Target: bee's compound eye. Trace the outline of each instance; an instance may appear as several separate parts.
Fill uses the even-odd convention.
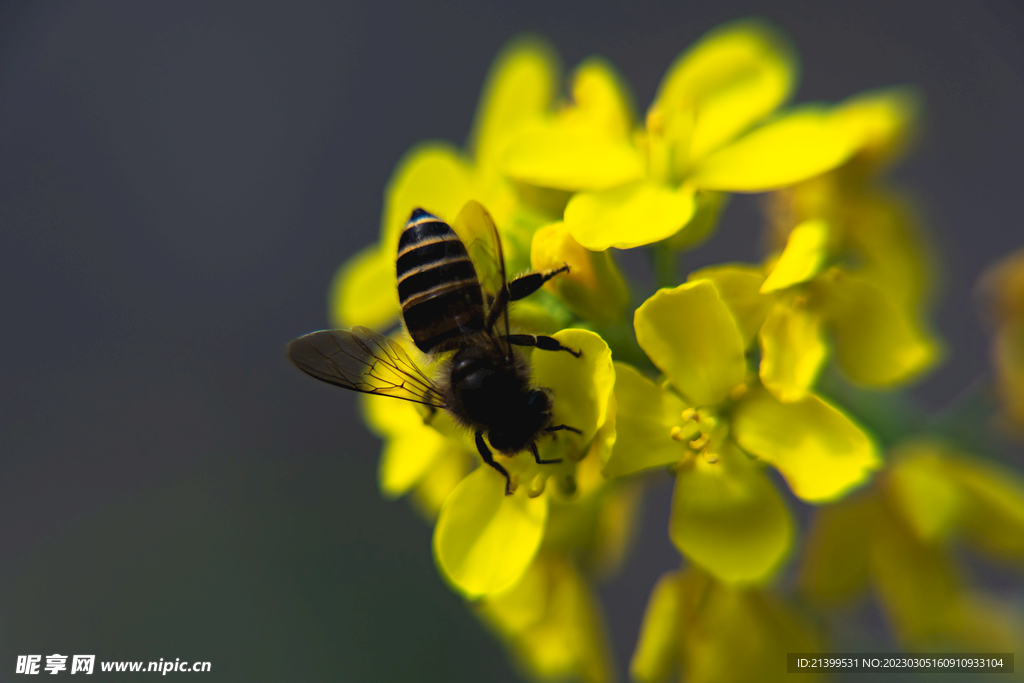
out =
[[[508,448],[509,439],[503,431],[492,430],[488,434],[488,439],[493,447],[498,450],[502,451]]]
[[[547,410],[550,406],[550,400],[546,393],[540,390],[532,390],[527,399],[527,404],[530,408],[542,410]]]

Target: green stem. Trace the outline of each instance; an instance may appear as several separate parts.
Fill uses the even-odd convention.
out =
[[[678,254],[667,246],[664,242],[659,242],[650,248],[655,284],[656,288],[671,288],[676,286],[679,280],[677,270]]]

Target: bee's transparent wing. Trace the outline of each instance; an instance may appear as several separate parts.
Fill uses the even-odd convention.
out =
[[[504,256],[500,236],[492,218],[484,207],[476,201],[470,200],[462,209],[451,226],[464,244],[473,263],[484,294],[485,316],[493,302],[504,290],[507,297],[507,279]],[[510,352],[507,339],[509,333],[508,308],[507,299],[500,314],[494,322],[494,328],[490,331],[506,357]]]
[[[368,328],[355,327],[350,330],[326,330],[310,333],[290,342],[287,349],[288,358],[302,371],[319,380],[355,391],[398,398],[440,408],[445,407],[442,394],[434,383],[419,367],[398,343]]]

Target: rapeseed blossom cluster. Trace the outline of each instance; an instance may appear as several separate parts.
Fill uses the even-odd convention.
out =
[[[526,348],[534,382],[553,391],[555,424],[573,425],[580,433],[559,432],[539,443],[541,458],[494,456],[510,474],[512,495],[505,495],[502,476],[481,462],[471,437],[443,412],[432,416],[415,404],[370,395],[364,402],[366,423],[384,440],[378,483],[385,497],[407,496],[434,527],[433,552],[440,573],[533,678],[610,681],[616,674],[595,583],[616,570],[627,556],[647,480],[668,473],[675,483],[667,534],[680,554],[680,568],[664,575],[652,589],[629,672],[634,680],[653,683],[682,672],[688,681],[781,680],[787,652],[810,652],[829,647],[828,613],[863,588],[872,587],[902,648],[975,646],[1008,651],[1023,640],[1013,612],[959,574],[957,549],[963,540],[1000,562],[1024,567],[1024,481],[1010,469],[921,429],[891,440],[843,400],[904,387],[934,368],[944,352],[928,321],[934,270],[931,245],[911,202],[884,177],[913,141],[920,106],[912,89],[873,90],[836,104],[790,104],[798,80],[796,54],[783,36],[762,21],[741,21],[712,30],[669,66],[652,103],[641,116],[622,77],[604,59],[587,59],[569,77],[566,93],[553,49],[535,38],[516,39],[499,55],[489,75],[466,148],[428,141],[403,157],[387,186],[379,240],[340,267],[330,293],[330,316],[337,326],[395,327],[392,335],[429,374],[436,360],[419,355],[400,326],[394,264],[399,235],[413,208],[422,207],[455,226],[489,213],[501,235],[509,274],[569,265],[571,269],[510,309],[511,325],[523,333],[550,335],[582,357]],[[1024,425],[1024,256],[1017,254],[991,273],[983,287],[995,329],[993,357],[1005,423]],[[711,238],[732,193],[766,193],[764,228],[769,251],[761,263],[723,263],[674,277],[675,256]],[[618,268],[615,250],[649,249],[657,269],[658,291],[641,293]],[[794,505],[815,511],[808,537],[801,540]]]

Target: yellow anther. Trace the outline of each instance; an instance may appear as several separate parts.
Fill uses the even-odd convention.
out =
[[[686,438],[681,427],[677,425],[671,428],[670,433],[671,438],[678,441],[682,441]]]
[[[696,409],[694,408],[685,408],[681,413],[681,418],[684,420],[692,420],[699,421],[700,417]]]
[[[706,446],[710,439],[709,434],[705,433],[699,437],[689,442],[689,447],[695,451],[698,451],[702,449]]]
[[[734,401],[738,400],[748,391],[748,387],[745,383],[741,383],[735,387],[730,391],[730,398]]]
[[[719,458],[717,454],[705,449],[702,453],[704,460],[709,464],[714,464],[718,462]]]

